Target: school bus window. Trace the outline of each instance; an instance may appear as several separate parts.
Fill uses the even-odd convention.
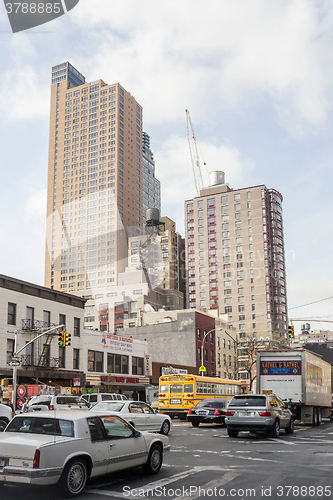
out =
[[[183,385],[170,385],[170,392],[173,393],[182,393],[183,391]]]
[[[193,392],[193,384],[185,384],[184,387],[184,392]]]
[[[165,393],[169,392],[169,385],[160,385],[160,391],[161,393]]]

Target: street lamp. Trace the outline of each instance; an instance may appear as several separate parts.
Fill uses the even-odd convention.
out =
[[[203,356],[203,350],[204,342],[207,336],[212,332],[216,330],[217,331],[223,330],[221,329],[223,328],[219,328],[217,329],[214,328],[209,331],[205,333],[202,341],[201,350],[201,360],[202,366],[204,361]],[[204,376],[204,372],[203,371],[201,376]]]

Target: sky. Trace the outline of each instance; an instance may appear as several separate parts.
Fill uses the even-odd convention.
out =
[[[119,82],[144,107],[144,129],[150,136],[156,163],[156,175],[162,186],[162,213],[176,221],[178,231],[184,236],[184,200],[193,198],[196,194],[187,138],[185,108],[189,109],[198,144],[204,183],[208,185],[208,171],[223,170],[230,187],[235,189],[261,184],[281,192],[284,199],[283,206],[289,315],[295,322],[296,334],[304,321],[309,321],[312,329],[330,329],[331,325],[321,320],[333,321],[333,267],[332,263],[333,233],[333,116],[332,111],[333,89],[333,0],[317,0],[191,0],[80,0],[77,6],[65,15],[44,25],[13,34],[3,4],[0,4],[0,127],[1,139],[0,232],[0,273],[44,285],[45,226],[51,67],[68,60],[85,76],[87,82],[102,79],[109,84]]]

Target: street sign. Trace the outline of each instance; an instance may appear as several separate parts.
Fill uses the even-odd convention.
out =
[[[23,386],[19,386],[17,390],[18,396],[20,396],[22,399],[23,395],[24,397],[26,393],[26,388]]]
[[[25,399],[23,398],[19,398],[17,402],[17,405],[18,409],[22,410],[20,409],[22,409],[25,402]]]
[[[206,370],[206,368],[203,364],[201,367],[200,365],[199,372],[205,372]]]
[[[10,366],[20,366],[21,362],[19,361],[9,361],[8,364]]]

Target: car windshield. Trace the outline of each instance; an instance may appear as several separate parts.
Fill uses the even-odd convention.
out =
[[[57,404],[62,405],[69,405],[88,406],[88,404],[86,400],[80,397],[72,396],[57,396]]]
[[[69,437],[74,437],[74,425],[72,421],[62,419],[46,418],[35,418],[26,416],[22,417],[16,417],[11,421],[6,429],[6,432],[26,433],[33,434],[42,434],[62,436]]]
[[[231,401],[228,407],[233,406],[257,406],[262,407],[266,406],[266,399],[265,397],[255,396],[241,396],[237,397],[234,397]]]
[[[93,411],[97,410],[116,411],[120,411],[123,409],[124,405],[124,403],[119,401],[112,401],[108,402],[104,401],[105,402],[100,402],[92,408]]]
[[[35,399],[31,399],[29,403],[29,406],[36,405],[44,405],[48,406],[50,403],[51,397],[47,397],[43,396],[45,397],[38,397]]]

